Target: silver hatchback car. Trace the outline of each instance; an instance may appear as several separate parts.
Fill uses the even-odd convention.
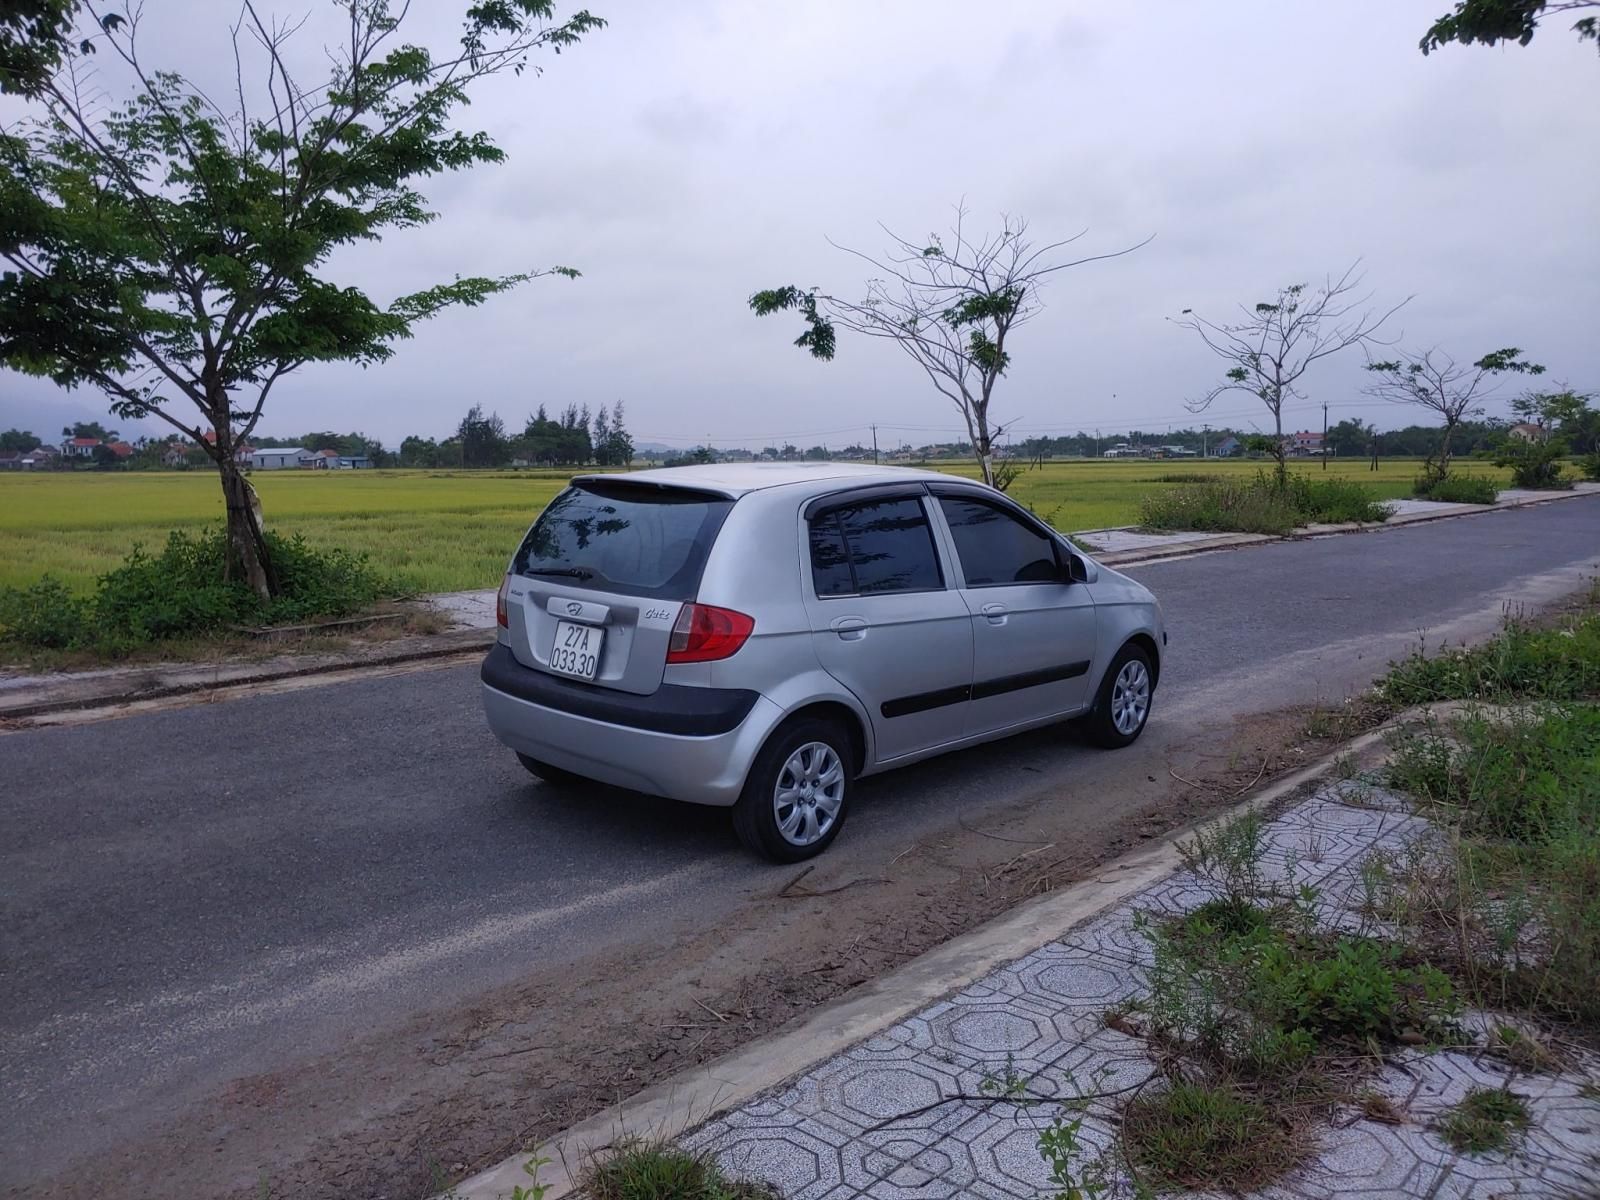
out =
[[[577,477],[543,512],[516,551],[498,594],[498,639],[481,668],[482,694],[489,726],[533,774],[552,782],[586,778],[683,801],[731,807],[737,833],[750,849],[783,862],[817,855],[838,836],[857,778],[1050,723],[1077,717],[1094,743],[1115,748],[1137,739],[1148,717],[1166,640],[1159,604],[1144,586],[1095,562],[1002,493],[948,474],[856,465],[732,464]]]

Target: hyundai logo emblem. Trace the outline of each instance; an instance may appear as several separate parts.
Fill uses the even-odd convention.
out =
[[[583,610],[583,605],[579,602],[568,602],[566,606],[569,615],[576,616],[580,614]]]

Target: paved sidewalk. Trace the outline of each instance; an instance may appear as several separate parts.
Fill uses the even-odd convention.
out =
[[[1070,1098],[1082,1091],[1128,1088],[1155,1074],[1143,1041],[1104,1027],[1104,1012],[1143,991],[1153,954],[1135,924],[1135,913],[1176,916],[1217,895],[1201,881],[1181,870],[1089,922],[679,1140],[690,1150],[712,1154],[730,1173],[769,1181],[789,1200],[1038,1200],[1054,1194],[1037,1136],[1061,1109],[964,1098],[983,1095],[984,1080],[1009,1070],[1028,1080],[1029,1094]],[[1459,1155],[1430,1126],[1470,1088],[1506,1085],[1507,1067],[1468,1051],[1443,1053],[1401,1052],[1369,1084],[1405,1113],[1401,1125],[1371,1122],[1352,1109],[1328,1123],[1312,1162],[1259,1195],[1277,1200],[1325,1200],[1345,1196],[1480,1200],[1501,1196],[1593,1197],[1600,1174],[1600,1058],[1591,1057],[1559,1073],[1516,1076],[1515,1090],[1526,1098],[1534,1120],[1514,1154]],[[1322,922],[1332,927],[1356,927],[1360,863],[1380,846],[1398,850],[1430,829],[1397,798],[1366,785],[1338,784],[1291,808],[1269,826],[1268,875],[1319,887]],[[1097,1106],[1081,1132],[1094,1153],[1111,1149],[1114,1131]],[[1464,1021],[1469,1031],[1489,1028],[1494,1016],[1479,1012]]]

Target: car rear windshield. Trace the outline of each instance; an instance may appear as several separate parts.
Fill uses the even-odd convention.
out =
[[[512,566],[515,574],[569,581],[581,587],[650,597],[688,599],[695,594],[709,550],[733,501],[715,494],[682,488],[583,480],[559,494],[542,513],[521,544]]]

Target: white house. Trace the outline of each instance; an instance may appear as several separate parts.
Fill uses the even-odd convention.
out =
[[[264,448],[257,447],[253,454],[253,467],[264,470],[290,468],[298,468],[303,460],[311,458],[309,452],[303,448],[297,447],[282,448],[278,447]]]

